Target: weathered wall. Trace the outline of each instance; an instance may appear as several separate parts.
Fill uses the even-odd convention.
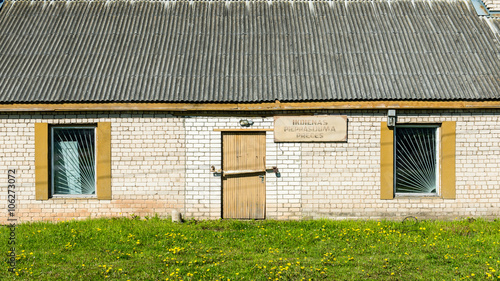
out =
[[[0,114],[0,171],[4,179],[0,193],[1,209],[0,222],[5,222],[7,214],[7,169],[16,169],[16,213],[20,221],[49,220],[62,220],[77,218],[119,216],[131,214],[144,216],[156,213],[163,216],[170,215],[172,209],[184,209],[185,136],[183,126],[183,119],[160,113],[133,112],[135,113],[82,113],[14,114]],[[34,125],[37,121],[53,124],[80,124],[102,122],[111,122],[112,184],[112,200],[54,198],[43,201],[35,201],[34,150]]]
[[[251,128],[273,129],[273,117],[267,114],[248,116],[243,113],[229,115],[225,113],[202,113],[178,117],[158,112],[128,112],[111,114],[99,112],[76,114],[57,113],[43,114],[0,114],[0,172],[5,176],[0,193],[0,222],[5,223],[7,218],[7,169],[17,169],[17,214],[20,221],[45,220],[60,220],[103,216],[150,215],[170,216],[172,208],[178,210],[187,218],[218,219],[221,215],[221,177],[209,171],[211,166],[221,169],[221,129],[240,129],[239,120],[243,118],[256,122]],[[325,111],[320,113],[348,115],[348,141],[339,143],[274,143],[272,130],[266,132],[266,167],[278,166],[281,176],[268,172],[266,179],[266,219],[331,218],[380,218],[397,219],[410,215],[422,218],[452,218],[465,216],[500,217],[500,110],[398,111],[398,122],[439,123],[445,121],[456,121],[456,200],[427,197],[380,199],[380,123],[386,120],[385,111]],[[112,200],[82,199],[51,199],[44,201],[35,201],[34,178],[34,122],[44,122],[55,124],[66,123],[70,124],[104,122],[111,122],[112,166]],[[305,112],[311,114],[320,112]]]
[[[349,141],[343,144],[302,144],[302,181],[307,183],[302,190],[302,200],[303,216],[337,218],[379,218],[398,219],[410,215],[422,218],[454,218],[458,216],[471,216],[494,217],[500,215],[500,115],[498,111],[449,111],[442,113],[431,111],[422,111],[418,112],[398,112],[398,123],[439,123],[443,121],[456,121],[456,199],[452,200],[433,197],[396,198],[392,200],[380,200],[379,186],[380,178],[379,154],[380,140],[380,121],[386,121],[379,115],[368,112],[349,116]]]
[[[331,111],[327,113],[348,115],[348,141],[344,143],[273,143],[273,131],[266,132],[266,166],[277,166],[281,173],[281,178],[269,172],[266,179],[266,217],[275,219],[324,218],[376,218],[399,219],[410,215],[424,218],[454,218],[458,216],[474,216],[491,217],[500,216],[500,112],[493,110],[482,111],[478,110],[472,111],[442,111],[398,112],[398,123],[439,123],[445,121],[456,121],[456,199],[452,200],[433,197],[396,198],[392,200],[380,200],[380,123],[386,120],[385,111]],[[241,128],[237,122],[244,117],[255,122],[252,128],[273,128],[273,117],[246,117],[194,116],[186,120],[187,171],[186,190],[187,201],[185,213],[187,217],[204,218],[219,218],[221,213],[221,178],[208,172],[211,165],[221,169],[221,132],[215,129],[232,129]]]

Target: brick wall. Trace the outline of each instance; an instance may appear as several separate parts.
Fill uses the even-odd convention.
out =
[[[17,182],[16,195],[17,206],[16,213],[20,221],[49,220],[63,220],[74,218],[125,216],[132,214],[143,216],[157,214],[163,216],[170,215],[172,209],[184,209],[185,136],[182,119],[162,113],[148,113],[136,112],[130,113],[41,114],[22,115],[10,114],[0,114],[0,173],[5,175],[0,194],[0,222],[5,222],[7,215],[7,169],[16,169]],[[81,199],[51,199],[44,201],[35,201],[34,172],[34,122],[41,122],[53,124],[75,124],[105,122],[111,122],[112,166],[112,192],[113,200]]]
[[[374,218],[400,219],[406,216],[416,216],[422,218],[449,218],[473,216],[498,217],[500,213],[500,113],[496,111],[473,111],[469,112],[451,111],[444,113],[421,111],[417,112],[398,112],[398,123],[438,123],[444,121],[456,121],[456,200],[427,197],[399,198],[392,200],[380,200],[379,186],[380,178],[379,154],[380,138],[380,121],[385,121],[383,113],[363,112],[349,115],[348,142],[340,144],[333,143],[317,144],[302,144],[302,208],[304,217],[321,218]]]
[[[243,113],[236,113],[230,116],[226,113],[202,113],[178,117],[159,112],[132,112],[114,113],[96,112],[77,114],[58,113],[42,114],[0,114],[0,173],[5,174],[0,194],[0,222],[5,224],[7,217],[7,198],[6,177],[8,169],[17,169],[17,214],[20,221],[47,220],[61,220],[103,216],[152,215],[169,216],[173,209],[180,211],[185,218],[216,219],[221,217],[221,176],[210,172],[210,166],[221,169],[222,142],[220,129],[240,129],[239,120],[243,118],[254,121],[252,128],[273,129],[273,114],[247,116]],[[348,115],[348,141],[339,143],[274,143],[273,131],[266,131],[266,167],[278,166],[280,177],[273,173],[266,173],[266,219],[328,218],[381,218],[398,219],[411,215],[423,218],[451,218],[469,216],[500,217],[500,110],[451,110],[446,111],[398,111],[398,121],[437,123],[444,121],[456,121],[456,200],[448,200],[437,198],[397,198],[393,200],[380,200],[379,186],[380,182],[380,122],[386,121],[385,111],[327,111],[315,113]],[[104,121],[111,122],[112,164],[112,200],[82,199],[52,199],[36,202],[34,190],[34,122],[44,122],[55,124],[95,123]]]

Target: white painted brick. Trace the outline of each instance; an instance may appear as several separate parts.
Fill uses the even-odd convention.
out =
[[[248,119],[255,122],[253,128],[273,128],[273,117],[238,117],[192,116],[188,118],[178,118],[162,112],[142,112],[110,113],[101,112],[84,114],[44,113],[22,114],[0,113],[0,127],[0,171],[15,168],[19,171],[20,209],[21,220],[52,220],[65,216],[54,212],[63,212],[69,216],[79,216],[73,210],[94,210],[81,215],[85,217],[117,216],[129,213],[144,215],[148,212],[158,212],[167,217],[172,209],[177,209],[187,218],[219,218],[221,213],[221,178],[210,173],[210,165],[221,170],[221,133],[214,128],[240,129],[239,119]],[[303,216],[318,218],[391,218],[402,215],[422,215],[439,217],[476,216],[496,217],[500,215],[500,189],[491,187],[500,187],[500,118],[497,110],[475,111],[453,110],[442,113],[437,111],[398,111],[398,122],[438,122],[456,120],[457,200],[445,200],[438,198],[399,198],[388,200],[379,200],[380,169],[379,164],[380,122],[384,121],[385,111],[358,111],[332,111],[328,113],[348,115],[348,143],[274,143],[272,130],[266,132],[266,166],[277,166],[282,177],[269,172],[266,177],[266,217],[277,219],[297,219]],[[34,201],[34,121],[56,124],[112,122],[112,172],[113,200],[100,201],[95,199],[66,201],[54,200]],[[0,214],[0,221],[7,219],[5,214]],[[5,200],[6,194],[0,194],[0,200]]]

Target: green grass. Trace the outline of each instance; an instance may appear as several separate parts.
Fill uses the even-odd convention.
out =
[[[21,224],[16,229],[16,243],[17,265],[16,273],[9,273],[7,259],[10,230],[6,227],[0,227],[0,249],[3,254],[0,277],[6,280],[98,280],[106,278],[113,280],[274,280],[278,279],[291,280],[359,280],[363,279],[384,280],[500,280],[500,220],[491,221],[467,219],[454,221],[424,221],[416,223],[405,223],[393,221],[332,221],[322,220],[300,221],[189,221],[182,224],[177,224],[165,219],[153,218],[144,219],[120,218],[61,222]]]

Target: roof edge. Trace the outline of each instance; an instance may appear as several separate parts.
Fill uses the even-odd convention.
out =
[[[88,112],[89,111],[171,111],[178,112],[201,111],[275,111],[302,110],[314,110],[337,109],[354,110],[377,109],[500,109],[500,100],[496,101],[353,101],[307,102],[285,102],[249,103],[139,103],[54,103],[50,104],[34,103],[20,103],[0,104],[0,112],[4,113],[13,112],[47,112],[70,111]]]

